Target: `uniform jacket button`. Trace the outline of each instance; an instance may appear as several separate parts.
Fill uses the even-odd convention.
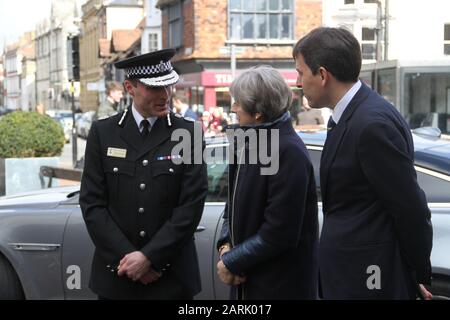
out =
[[[143,208],[139,208],[138,212],[141,214],[143,214],[145,211],[145,209]]]
[[[142,184],[139,185],[141,186],[139,186],[141,190],[145,190],[146,186],[143,182]]]
[[[146,232],[144,231],[142,231],[139,233],[140,237],[144,238],[146,236]]]
[[[120,170],[116,167],[114,169],[113,167],[113,172],[116,173]]]
[[[144,167],[148,166],[149,162],[148,160],[144,160],[142,163],[142,164]]]
[[[174,173],[174,169],[172,168],[170,168],[169,171],[170,173]]]

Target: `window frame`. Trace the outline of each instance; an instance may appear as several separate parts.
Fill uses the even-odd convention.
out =
[[[181,0],[172,4],[167,7],[168,26],[167,39],[168,47],[176,49],[183,47],[184,43],[183,28],[184,21],[183,12],[183,1]],[[177,6],[180,14],[175,16],[176,17],[171,17],[171,10],[176,10]],[[180,24],[176,27],[177,22]],[[177,27],[179,29],[174,31]]]
[[[227,43],[238,43],[265,44],[270,43],[291,45],[295,43],[296,6],[296,2],[294,0],[290,0],[290,9],[282,9],[283,0],[278,0],[279,10],[270,10],[270,0],[266,0],[266,7],[263,11],[256,8],[256,2],[253,2],[255,7],[251,10],[244,9],[244,4],[247,3],[246,0],[236,0],[240,2],[240,9],[231,9],[231,0],[227,0]],[[252,37],[244,38],[244,30],[243,23],[244,15],[252,15],[251,19],[253,28],[253,33]],[[233,36],[231,20],[232,20],[232,16],[239,16],[240,25],[242,26],[237,37],[231,37]],[[265,37],[258,37],[258,21],[261,16],[265,16]],[[289,34],[288,36],[283,38],[281,37],[283,28],[283,16],[289,16],[290,18],[288,30]],[[277,28],[277,37],[271,37],[271,17],[276,16],[278,21]]]
[[[377,40],[376,38],[377,36],[375,27],[371,28],[371,27],[370,27],[365,26],[361,27],[361,43],[362,59],[364,60],[375,61],[376,59],[376,46]],[[374,50],[372,58],[368,58],[368,57],[364,55],[364,49],[363,51],[364,46],[373,46]],[[373,31],[373,39],[368,40],[363,38],[364,32],[364,30],[368,30]]]
[[[159,48],[159,34],[156,32],[152,32],[148,33],[148,52],[150,52],[157,51]],[[155,38],[152,38],[153,37]]]
[[[444,49],[444,55],[446,56],[450,56],[450,27],[450,23],[445,23],[444,26]],[[446,37],[446,28],[448,28],[448,36],[449,38],[447,40]],[[445,52],[448,50],[448,53]],[[447,50],[445,49],[448,48]]]

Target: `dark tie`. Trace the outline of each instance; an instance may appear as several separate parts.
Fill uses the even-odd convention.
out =
[[[336,125],[335,121],[333,120],[332,116],[330,116],[327,126],[327,130],[329,131],[333,129]]]
[[[151,126],[149,121],[145,119],[141,121],[141,126],[142,130],[141,134],[144,139],[148,136],[149,132]]]

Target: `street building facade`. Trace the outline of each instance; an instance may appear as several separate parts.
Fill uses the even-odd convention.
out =
[[[68,37],[78,33],[77,24],[80,18],[80,13],[82,0],[53,0],[51,7],[50,18],[42,20],[36,27],[36,32],[37,96],[38,103],[43,105],[46,110],[67,109],[71,109],[71,85],[68,73],[69,68],[67,58],[68,54],[67,49],[67,41]]]
[[[450,14],[450,2],[446,0],[430,0],[426,2],[418,0],[411,0],[407,2],[394,0],[323,0],[323,24],[327,26],[338,26],[345,27],[352,31],[361,43],[364,62],[361,78],[397,107],[408,120],[412,128],[423,126],[434,126],[439,127],[443,133],[450,133]]]
[[[142,33],[141,44],[141,50],[142,54],[162,49],[162,27],[161,12],[156,6],[157,0],[145,0],[144,3],[145,21],[145,25]]]
[[[134,30],[143,19],[143,5],[142,1],[136,0],[115,0],[111,1],[97,0],[88,0],[82,7],[83,14],[81,23],[80,46],[80,106],[83,111],[96,110],[100,102],[104,99],[105,81],[105,75],[103,65],[104,59],[109,57],[109,47],[114,30]]]
[[[289,85],[294,89],[297,77],[292,56],[292,46],[310,30],[321,25],[322,19],[322,2],[318,0],[295,0],[253,1],[227,0],[212,1],[202,0],[159,0],[157,6],[162,12],[163,47],[176,49],[177,53],[174,59],[174,66],[181,76],[181,80],[176,90],[184,90],[190,106],[199,113],[218,107],[229,113],[231,102],[229,87],[234,77],[247,68],[261,64],[270,65],[280,70]]]
[[[5,89],[4,87],[5,94],[4,103],[7,108],[17,110],[32,110],[36,105],[34,97],[35,93],[34,89],[35,85],[35,53],[34,55],[35,36],[34,32],[27,32],[15,43],[6,46],[6,49],[4,53],[4,73],[5,77],[4,82]]]
[[[5,105],[4,98],[5,94],[4,85],[4,71],[3,60],[3,56],[0,56],[0,107],[4,107]]]

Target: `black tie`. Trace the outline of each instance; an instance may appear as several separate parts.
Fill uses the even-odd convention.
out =
[[[141,126],[143,129],[141,133],[141,134],[144,139],[148,136],[149,132],[151,126],[149,121],[145,119],[141,121]]]
[[[327,130],[329,131],[333,129],[336,125],[335,121],[333,120],[332,116],[330,116],[327,126]]]

